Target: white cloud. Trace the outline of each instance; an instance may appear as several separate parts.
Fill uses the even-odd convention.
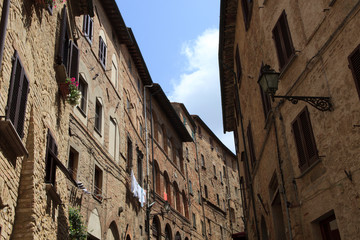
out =
[[[234,152],[233,134],[231,133],[223,134],[222,114],[221,105],[218,59],[218,44],[219,34],[218,29],[208,29],[194,40],[189,41],[183,44],[181,53],[186,57],[187,61],[183,73],[178,77],[173,80],[173,89],[168,98],[172,101],[184,103],[190,114],[198,115],[228,148]]]

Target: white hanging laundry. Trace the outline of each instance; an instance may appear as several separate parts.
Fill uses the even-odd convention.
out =
[[[146,192],[138,183],[134,175],[133,171],[131,171],[131,192],[133,193],[134,197],[138,198],[139,201],[141,205],[141,207],[143,207],[146,200]]]

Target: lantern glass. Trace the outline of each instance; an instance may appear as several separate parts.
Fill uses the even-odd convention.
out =
[[[276,72],[268,67],[268,65],[264,65],[267,67],[263,67],[261,73],[261,75],[258,82],[262,88],[264,92],[269,94],[274,95],[278,88],[279,75],[280,74]]]

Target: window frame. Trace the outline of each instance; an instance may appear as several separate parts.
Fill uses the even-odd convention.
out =
[[[85,37],[90,44],[90,45],[92,44],[93,36],[93,24],[94,22],[92,17],[89,16],[91,15],[84,15],[83,20],[83,33]]]
[[[359,99],[360,99],[360,44],[359,44],[348,57],[349,67],[350,69],[355,82],[355,84],[357,91]],[[354,60],[352,59],[356,57],[356,59]]]
[[[79,82],[78,80],[79,85],[78,88],[81,93],[81,96],[79,104],[77,106],[80,111],[86,116],[87,106],[87,99],[88,85],[84,77],[80,74],[79,75]]]
[[[244,22],[245,27],[245,31],[248,31],[248,28],[249,30],[252,14],[253,0],[241,0],[242,9]]]
[[[94,128],[101,136],[102,130],[102,120],[103,110],[103,106],[99,99],[97,98],[96,97],[95,110],[94,124]]]
[[[278,58],[280,71],[283,71],[285,68],[289,63],[295,54],[295,48],[294,48],[289,27],[285,10],[283,10],[281,14],[272,31],[272,33]]]
[[[99,36],[99,60],[104,70],[106,69],[106,65],[107,51],[107,46],[104,39],[103,40],[102,36]]]
[[[103,199],[103,170],[96,164],[95,163],[94,171],[94,175],[93,190],[94,188],[93,194],[94,198],[100,201],[104,200]],[[97,171],[99,175],[97,177]]]
[[[253,137],[251,123],[250,121],[247,130],[247,137],[249,150],[250,160],[252,168],[256,165],[256,160],[255,149],[253,139]]]
[[[56,177],[56,160],[58,153],[58,147],[56,143],[55,139],[49,129],[48,128],[47,139],[46,147],[45,164],[45,183],[51,184],[55,187]]]

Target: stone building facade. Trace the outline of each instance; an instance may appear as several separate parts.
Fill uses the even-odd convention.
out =
[[[360,61],[359,42],[360,1],[243,1],[221,0],[219,60],[224,126],[224,131],[233,131],[235,139],[240,167],[245,224],[248,239],[355,239],[360,236],[359,227],[359,164],[357,159],[359,155],[358,121],[360,113],[358,105],[359,97]],[[279,80],[278,89],[273,100],[258,83],[263,75],[260,71],[265,64],[271,66]],[[294,96],[326,97],[330,99],[331,109],[322,108],[325,104],[315,107],[308,102],[300,101],[296,104],[286,100]]]
[[[69,225],[69,208],[78,208],[87,229],[88,239],[147,239],[149,232],[152,239],[230,239],[232,233],[243,231],[242,227],[239,176],[234,154],[226,148],[199,117],[189,115],[183,105],[170,103],[160,86],[153,83],[131,29],[127,27],[114,0],[103,0],[55,1],[53,5],[41,0],[4,0],[1,4],[2,15],[0,29],[5,35],[0,36],[1,55],[0,91],[0,239],[68,239]],[[63,87],[66,78],[76,78],[81,96],[78,104],[71,104]],[[207,170],[199,166],[202,154]],[[201,187],[206,185],[208,189],[206,197]],[[165,210],[169,202],[170,210]],[[200,134],[197,129],[204,129]]]

